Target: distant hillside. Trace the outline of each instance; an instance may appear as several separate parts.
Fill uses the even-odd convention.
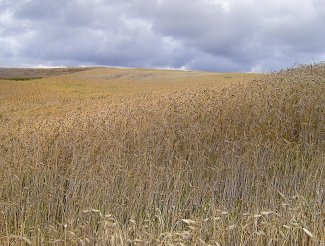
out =
[[[90,69],[93,69],[89,67],[81,68],[82,67],[71,68],[73,67],[69,68],[18,68],[0,68],[0,79],[24,80],[39,78],[67,74],[73,73]]]

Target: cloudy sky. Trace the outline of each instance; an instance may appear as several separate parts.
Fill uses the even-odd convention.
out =
[[[307,63],[325,60],[325,0],[154,0],[0,0],[0,67],[63,66],[82,66],[97,65],[131,67],[175,68],[215,71],[270,71],[291,66],[297,63]]]

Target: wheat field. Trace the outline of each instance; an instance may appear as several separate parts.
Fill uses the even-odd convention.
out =
[[[0,80],[0,245],[202,245],[325,245],[325,67],[322,63],[301,66],[270,74],[209,73],[159,70],[96,68],[66,74],[30,79]]]

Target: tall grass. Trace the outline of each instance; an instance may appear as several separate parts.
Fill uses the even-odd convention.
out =
[[[94,111],[74,110],[67,116],[53,120],[50,116],[26,125],[4,125],[0,137],[0,245],[269,245],[319,245],[325,242],[325,72],[323,64],[314,64],[267,75],[261,79],[223,89],[194,89],[165,94],[149,101],[145,98],[122,104],[103,104]]]

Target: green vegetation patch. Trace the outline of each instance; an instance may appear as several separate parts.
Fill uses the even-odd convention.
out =
[[[12,77],[10,78],[3,78],[6,80],[21,81],[37,80],[43,78],[41,77]]]

